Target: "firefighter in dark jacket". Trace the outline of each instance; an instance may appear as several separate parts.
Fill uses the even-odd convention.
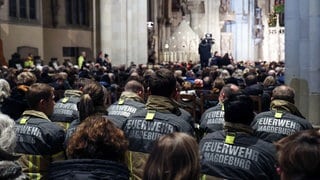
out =
[[[249,96],[242,94],[235,94],[237,95],[232,95],[224,102],[225,116],[225,130],[210,133],[203,138],[200,142],[201,163],[202,169],[202,173],[208,176],[212,176],[227,179],[279,179],[275,169],[276,161],[275,157],[276,155],[276,151],[274,145],[262,140],[257,137],[253,136],[253,131],[249,125],[252,121],[254,117],[253,107],[253,103]]]
[[[294,104],[294,98],[295,94],[294,89],[286,85],[282,85],[275,88],[272,93],[272,100],[270,106],[271,111],[264,112],[257,115],[253,121],[251,125],[254,131],[255,135],[265,140],[270,142],[274,142],[279,140],[289,135],[293,134],[302,130],[312,129],[313,128],[310,122],[304,118],[298,109]]]
[[[53,114],[50,117],[51,120],[64,128],[64,130],[67,130],[72,122],[73,121],[77,119],[79,119],[79,113],[78,108],[77,106],[80,101],[80,100],[82,93],[82,88],[87,84],[88,84],[93,80],[91,80],[84,78],[80,78],[75,82],[73,86],[73,90],[66,90],[64,93],[64,97],[57,101],[56,105],[55,103]]]
[[[240,88],[237,86],[233,84],[227,84],[222,88],[220,93],[219,96],[219,103],[215,106],[208,109],[202,114],[200,122],[200,126],[201,130],[205,133],[215,132],[216,131],[223,130],[224,124],[225,124],[224,115],[224,107],[223,102],[230,96],[235,93],[239,92]]]
[[[129,166],[132,171],[132,178],[137,179],[142,178],[144,166],[153,145],[157,138],[163,135],[175,132],[184,132],[194,136],[194,130],[191,124],[184,118],[178,105],[172,98],[176,92],[176,80],[172,72],[163,68],[151,75],[148,82],[150,94],[146,104],[146,109],[143,109],[137,112],[127,119],[122,128],[129,140],[129,148],[130,152],[129,161]]]
[[[141,109],[145,108],[144,97],[144,85],[139,82],[135,80],[131,80],[126,83],[126,84],[122,93],[118,101],[108,107],[107,112],[108,110],[108,116],[117,126],[117,127],[121,128],[126,119],[137,111]]]
[[[46,84],[36,83],[29,87],[29,89],[26,95],[26,99],[31,109],[24,111],[20,119],[16,120],[17,145],[14,151],[22,155],[19,161],[23,168],[23,172],[27,175],[29,179],[46,179],[47,169],[50,163],[56,160],[66,159],[63,149],[63,144],[65,136],[64,130],[59,126],[51,121],[48,117],[52,114],[54,105],[55,104],[54,99],[53,88]]]

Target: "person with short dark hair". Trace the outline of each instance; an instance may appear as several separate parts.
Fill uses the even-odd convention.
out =
[[[65,131],[59,126],[49,120],[48,116],[52,115],[54,104],[54,97],[53,88],[46,84],[36,83],[29,87],[29,89],[26,95],[26,99],[31,109],[24,111],[20,119],[16,120],[17,145],[14,152],[22,154],[22,156],[19,161],[23,167],[23,170],[30,179],[39,179],[43,178],[46,179],[47,169],[50,163],[56,160],[65,159],[63,144],[65,137]]]
[[[275,143],[277,148],[278,156],[278,166],[277,170],[281,177],[281,180],[315,180],[319,179],[320,175],[320,133],[319,129],[314,129],[310,130],[306,130],[298,132],[292,135],[286,137],[282,139]]]
[[[200,162],[199,157],[198,144],[195,138],[187,134],[183,133],[176,132],[174,133],[168,134],[160,137],[155,144],[151,152],[145,167],[143,179],[146,180],[161,180],[166,179],[175,180],[190,179],[195,180],[200,179]]]
[[[69,160],[55,162],[50,166],[48,179],[58,180],[71,179],[110,179],[129,180],[129,171],[125,163],[125,156],[128,146],[128,142],[122,130],[118,129],[111,121],[101,116],[89,116],[79,125],[77,129],[71,137],[66,151],[69,158]]]
[[[245,79],[245,83],[246,85],[244,89],[244,93],[245,92],[249,95],[262,95],[263,93],[263,86],[259,83],[258,82],[257,76],[253,74],[249,74]]]
[[[107,112],[108,110],[108,116],[117,126],[117,127],[121,128],[126,119],[137,111],[141,110],[139,109],[145,108],[144,99],[144,85],[139,82],[135,80],[131,80],[126,83],[126,84],[124,88],[124,91],[122,92],[118,101],[108,107]]]
[[[193,127],[184,119],[181,111],[177,103],[172,98],[176,93],[176,80],[173,73],[169,70],[163,68],[150,75],[148,83],[150,95],[148,97],[146,108],[138,111],[128,118],[122,127],[129,141],[129,150],[131,151],[132,157],[130,166],[132,166],[132,176],[135,177],[142,178],[144,166],[149,153],[151,152],[154,142],[163,135],[175,132],[184,132],[193,135],[194,131]]]
[[[295,98],[295,93],[294,89],[286,85],[282,85],[277,87],[273,89],[272,96],[270,106],[270,111],[263,112],[257,115],[251,125],[252,128],[254,129],[255,135],[265,140],[270,142],[274,142],[282,138],[295,133],[299,131],[313,128],[310,122],[304,118],[298,109],[294,104],[295,103],[294,96]]]
[[[254,118],[253,103],[250,97],[245,94],[240,93],[231,95],[224,103],[225,130],[217,131],[206,135],[200,142],[201,163],[202,167],[202,173],[208,176],[213,176],[228,179],[279,179],[275,169],[276,159],[275,160],[276,151],[273,145],[254,136],[250,124]]]

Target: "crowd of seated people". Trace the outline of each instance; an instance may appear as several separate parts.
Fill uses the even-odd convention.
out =
[[[114,66],[110,63],[84,63],[81,69],[69,62],[54,67],[49,65],[19,69],[2,66],[0,70],[0,100],[1,114],[6,114],[10,120],[15,122],[16,145],[13,151],[15,165],[20,170],[18,174],[31,179],[64,179],[68,178],[83,179],[207,179],[215,178],[232,179],[291,179],[293,171],[289,168],[299,168],[301,179],[315,177],[319,164],[313,165],[314,168],[307,172],[303,172],[304,163],[300,166],[287,166],[285,158],[288,150],[283,144],[288,144],[285,139],[307,130],[316,131],[295,105],[295,89],[283,84],[284,64],[261,62],[252,63],[246,62],[233,63],[226,66],[211,66],[201,69],[197,64],[187,63],[166,63],[150,66],[143,64],[136,65],[133,61],[130,66]],[[192,94],[196,99],[195,116],[191,113],[187,102],[181,102],[180,94]],[[310,137],[309,146],[319,146],[319,137],[314,134],[301,134]],[[255,111],[252,95],[261,98],[261,112]],[[212,94],[217,99],[213,100],[202,98]],[[279,176],[275,167],[278,163],[282,171]],[[302,157],[297,159],[297,162],[304,162]],[[314,159],[313,163],[318,163],[320,159]],[[291,156],[304,156],[297,153]],[[1,154],[4,147],[0,147]]]

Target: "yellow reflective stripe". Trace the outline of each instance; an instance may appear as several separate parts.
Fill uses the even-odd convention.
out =
[[[225,109],[224,110],[224,105],[222,104],[221,110],[224,111]]]
[[[120,105],[124,104],[124,98],[120,98],[118,102],[119,106]]]
[[[40,170],[41,156],[39,155],[27,155],[28,161],[28,166],[29,172],[27,174],[29,175],[30,179],[35,180],[40,180],[41,178]]]
[[[206,175],[205,174],[201,176],[201,180],[206,180]]]
[[[276,111],[275,116],[274,117],[278,119],[281,119],[283,114],[282,112]]]
[[[225,140],[226,145],[227,144],[232,144],[230,145],[234,144],[235,136],[235,134],[227,133]]]
[[[32,176],[33,172],[33,155],[28,155],[28,166],[29,172]]]
[[[63,103],[67,103],[69,99],[68,97],[64,97],[61,101]]]
[[[133,172],[133,164],[132,157],[132,153],[133,152],[129,151],[129,163],[131,175]]]
[[[69,129],[70,125],[70,123],[66,123],[66,129]]]
[[[154,117],[156,112],[155,110],[148,110],[148,111],[145,118],[147,120],[153,120]]]
[[[20,124],[23,125],[25,125],[27,121],[29,118],[29,116],[23,116],[20,120]]]
[[[51,157],[53,161],[58,160],[64,160],[65,158],[65,156],[64,151],[61,151],[53,155],[51,155]]]
[[[41,158],[38,154],[36,157],[35,155],[36,161],[36,167],[38,170],[36,172],[36,180],[40,180],[41,178],[40,172],[40,168],[41,164],[40,165],[41,161]]]

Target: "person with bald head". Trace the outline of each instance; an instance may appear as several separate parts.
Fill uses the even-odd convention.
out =
[[[274,142],[279,140],[285,137],[300,131],[303,130],[311,129],[313,128],[310,122],[304,118],[304,117],[300,112],[296,106],[294,105],[295,101],[295,93],[294,89],[286,85],[282,85],[275,88],[272,92],[270,107],[270,111],[259,113],[255,118],[251,125],[255,133],[255,135],[265,140],[270,142]]]
[[[133,114],[138,110],[145,108],[144,97],[144,88],[143,84],[135,80],[129,80],[126,84],[124,88],[124,90],[120,96],[119,100],[108,107],[107,112],[108,110],[108,115],[109,119],[115,123],[118,128],[121,128],[126,119]]]
[[[215,132],[216,131],[223,130],[224,124],[225,123],[224,118],[224,101],[229,98],[232,94],[236,94],[240,91],[239,87],[233,84],[226,84],[221,90],[219,96],[219,103],[215,106],[208,109],[203,113],[201,118],[200,121],[200,127],[204,132],[205,133]]]

